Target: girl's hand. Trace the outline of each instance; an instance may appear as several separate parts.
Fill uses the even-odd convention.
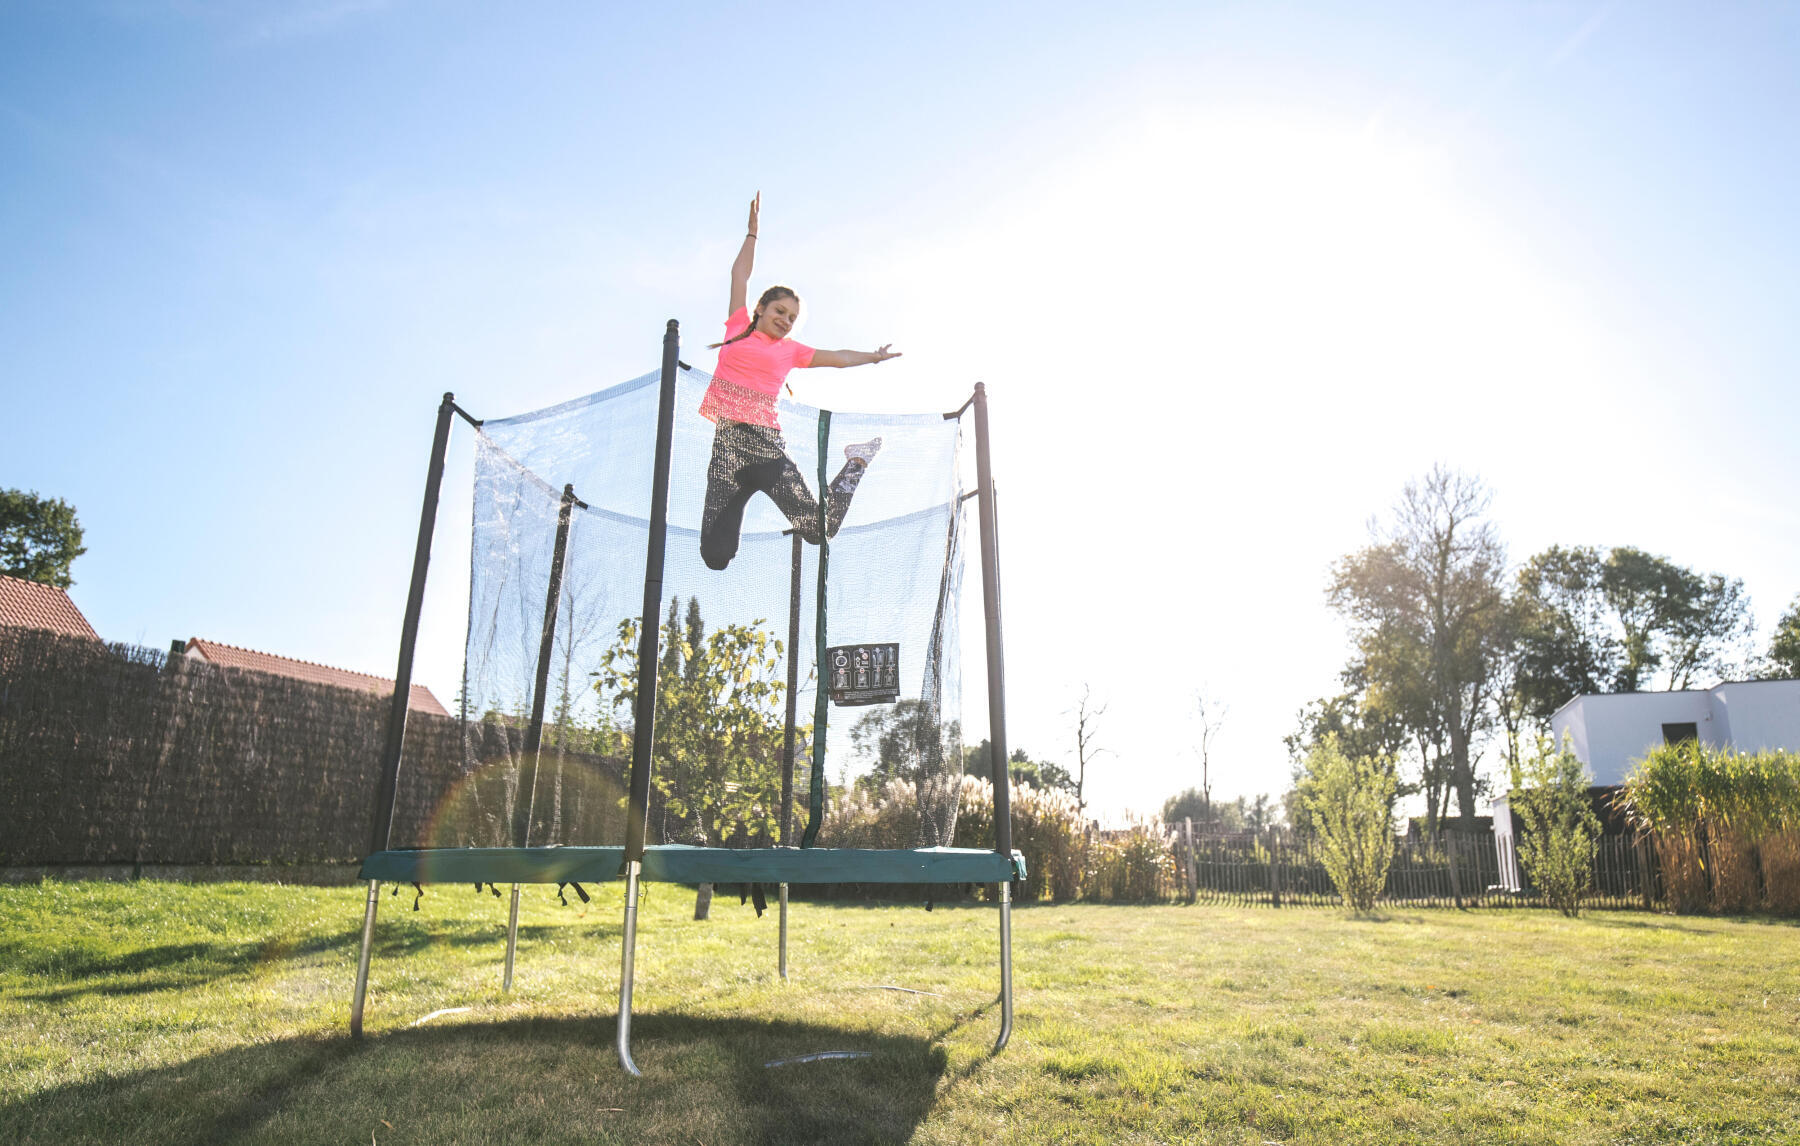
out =
[[[749,209],[747,233],[750,237],[754,237],[758,234],[759,225],[760,191],[758,191],[753,199]]]
[[[876,350],[872,352],[872,362],[877,363],[902,356],[902,352],[894,352],[890,350],[891,344],[884,344]]]

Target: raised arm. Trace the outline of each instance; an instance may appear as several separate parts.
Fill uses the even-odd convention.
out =
[[[810,363],[810,367],[849,367],[877,363],[901,356],[901,352],[893,352],[889,348],[892,344],[886,344],[874,351],[836,350],[815,349]]]
[[[760,190],[750,204],[747,232],[731,270],[731,289],[728,316],[746,306],[748,282],[753,268],[754,252],[759,224]]]

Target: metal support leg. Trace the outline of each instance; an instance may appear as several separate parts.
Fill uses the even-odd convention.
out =
[[[372,954],[372,939],[379,901],[379,881],[371,880],[368,886],[360,954],[354,990],[350,1023],[351,1038],[361,1038],[363,1031],[363,1018]]]
[[[1003,881],[998,884],[1000,912],[1001,1012],[1001,1029],[992,1053],[998,1054],[1005,1048],[1009,1041],[1013,1025],[1013,998],[1011,944],[1011,881]]]
[[[779,955],[778,959],[779,975],[784,983],[788,978],[788,883],[778,884],[779,907]]]
[[[617,1049],[621,1064],[630,1075],[641,1077],[641,1072],[635,1064],[630,1053],[630,1029],[634,968],[634,961],[641,862],[631,861],[626,864],[626,897],[623,930],[619,1007],[617,1031]]]
[[[511,893],[503,978],[503,991],[510,992],[513,983],[521,890],[520,885],[515,883],[511,889]]]

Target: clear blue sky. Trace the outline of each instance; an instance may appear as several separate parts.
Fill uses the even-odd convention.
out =
[[[1216,762],[1223,792],[1280,791],[1293,711],[1333,687],[1345,635],[1321,598],[1329,561],[1356,546],[1405,481],[1441,459],[1482,475],[1516,560],[1550,543],[1635,544],[1744,579],[1765,625],[1800,591],[1795,355],[1800,349],[1800,5],[1625,4],[428,5],[413,3],[19,2],[0,8],[0,483],[73,501],[88,532],[72,596],[105,636],[157,645],[196,635],[390,675],[432,411],[443,390],[496,417],[603,387],[653,368],[663,319],[682,318],[692,351],[718,320],[745,200],[760,187],[766,216],[757,282],[790,281],[809,299],[808,342],[848,347],[895,341],[905,360],[806,384],[805,399],[846,408],[943,409],[983,378],[993,393],[1006,527],[1013,742],[1040,756],[1068,757],[1067,709],[1085,680],[1111,702],[1103,806],[1148,808],[1195,779],[1188,708],[1202,685],[1232,708]],[[458,676],[467,504],[452,492],[440,535],[421,672],[447,698]],[[467,481],[466,439],[449,480]]]

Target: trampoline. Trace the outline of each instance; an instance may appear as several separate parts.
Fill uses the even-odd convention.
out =
[[[550,409],[483,423],[445,394],[438,411],[375,804],[370,853],[359,871],[368,891],[349,1029],[362,1036],[381,884],[511,885],[503,989],[513,985],[520,885],[625,882],[616,1047],[622,1068],[636,1076],[630,1041],[640,883],[754,885],[779,889],[778,972],[786,980],[790,884],[993,885],[997,902],[1000,1026],[992,1051],[1004,1050],[1012,1031],[1011,884],[1025,874],[1023,857],[1011,847],[996,516],[983,385],[955,412],[905,415],[847,413],[780,403],[788,456],[824,492],[833,456],[849,442],[884,442],[834,534],[821,497],[813,545],[763,497],[746,507],[738,554],[723,571],[701,563],[698,528],[711,426],[697,413],[709,377],[679,361],[679,324],[668,322],[660,371]],[[477,430],[469,629],[456,720],[461,769],[449,784],[404,770],[413,659],[451,426],[458,416]],[[993,848],[952,847],[962,783],[959,629],[965,502],[978,503]],[[819,846],[829,794],[828,758],[845,774],[859,760],[907,801],[916,847],[879,849]],[[800,750],[807,755],[805,832],[792,844]],[[976,488],[963,489],[963,422],[972,413]],[[395,847],[396,808],[406,798],[411,839]],[[833,709],[855,719],[851,736],[833,735]],[[811,691],[812,722],[801,723],[801,694]]]

